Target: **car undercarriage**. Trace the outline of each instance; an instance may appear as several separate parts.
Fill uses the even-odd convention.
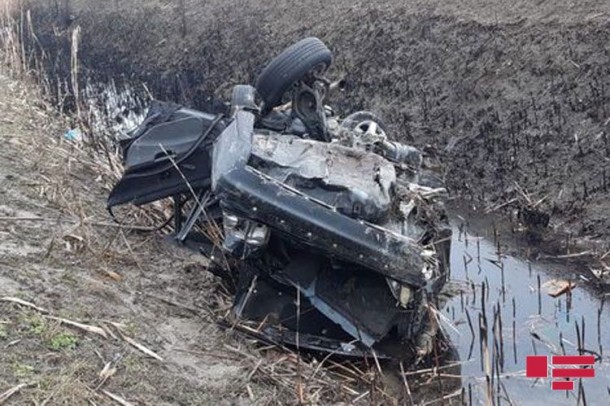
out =
[[[122,144],[125,173],[109,196],[108,208],[128,203],[142,205],[166,198],[174,198],[174,239],[211,259],[210,271],[227,280],[234,289],[233,317],[236,322],[251,323],[253,336],[267,341],[345,356],[370,356],[405,359],[426,356],[439,330],[439,295],[447,280],[451,233],[444,207],[447,192],[440,176],[427,168],[427,157],[416,148],[390,140],[385,123],[375,114],[364,110],[341,118],[323,101],[338,85],[323,77],[333,60],[327,46],[316,38],[306,38],[283,51],[262,71],[255,86],[237,85],[225,114],[208,114],[169,103],[154,103],[145,121]]]

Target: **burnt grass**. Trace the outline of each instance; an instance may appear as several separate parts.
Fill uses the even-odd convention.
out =
[[[409,7],[396,0],[372,4],[342,1],[316,4],[286,0],[274,3],[225,1],[146,1],[40,0],[24,5],[31,9],[37,40],[25,33],[33,50],[45,49],[45,68],[54,85],[70,83],[70,35],[75,26],[83,28],[79,56],[84,80],[138,84],[144,82],[156,98],[171,100],[201,109],[215,108],[229,96],[232,84],[252,83],[267,61],[287,45],[306,36],[319,36],[334,51],[335,61],[330,76],[347,80],[348,88],[330,101],[341,115],[359,109],[377,111],[390,125],[392,137],[424,148],[427,153],[440,157],[451,192],[490,209],[510,201],[502,210],[519,210],[526,226],[608,241],[610,234],[610,93],[610,19],[573,17],[539,18],[533,14],[503,19],[503,9],[493,18],[468,18],[469,14],[447,13]]]

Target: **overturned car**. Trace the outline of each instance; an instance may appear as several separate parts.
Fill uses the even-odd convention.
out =
[[[385,124],[374,114],[362,110],[340,120],[323,101],[326,94],[338,85],[323,77],[332,61],[331,51],[317,38],[307,38],[289,47],[268,64],[254,86],[239,85],[234,88],[228,114],[214,115],[171,104],[153,104],[144,123],[122,144],[125,173],[109,196],[108,208],[127,203],[141,205],[169,197],[174,199],[174,239],[211,258],[210,270],[228,280],[235,287],[234,314],[237,320],[250,320],[257,328],[248,330],[264,340],[347,356],[409,357],[426,355],[438,330],[436,299],[447,278],[451,233],[442,202],[446,194],[442,181],[425,167],[421,151],[388,139]]]

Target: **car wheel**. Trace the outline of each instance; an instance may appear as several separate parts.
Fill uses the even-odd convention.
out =
[[[332,56],[331,52],[323,42],[317,38],[311,37],[302,40],[287,48],[270,62],[263,71],[256,82],[256,90],[264,103],[263,112],[267,112],[280,104],[284,94],[290,87],[301,79],[310,72],[317,70],[319,74],[324,73],[332,63]]]

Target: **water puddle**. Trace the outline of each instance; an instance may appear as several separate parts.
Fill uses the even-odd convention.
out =
[[[466,291],[450,300],[444,311],[445,316],[452,321],[455,329],[446,329],[459,354],[466,404],[499,405],[539,405],[545,403],[555,405],[576,405],[583,395],[587,404],[610,404],[610,359],[606,353],[610,347],[610,308],[580,281],[572,293],[553,298],[545,292],[545,283],[566,274],[553,266],[532,263],[507,255],[499,254],[496,243],[455,228],[452,249],[452,279],[465,282]],[[565,355],[594,355],[597,361],[594,367],[596,377],[576,380],[574,391],[551,391],[551,378],[537,380],[526,377],[526,355]],[[576,280],[578,270],[574,268],[573,275]]]
[[[120,85],[113,81],[105,84],[95,83],[89,81],[84,90],[84,97],[89,123],[94,132],[108,137],[113,140],[123,139],[145,119],[152,96],[148,93],[144,85],[137,87],[125,84]]]

